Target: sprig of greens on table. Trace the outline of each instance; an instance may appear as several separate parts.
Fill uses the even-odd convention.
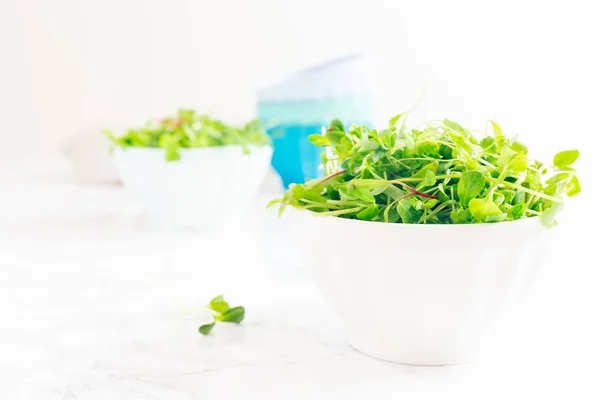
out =
[[[506,136],[499,125],[490,120],[493,135],[477,138],[473,132],[450,120],[430,121],[412,129],[406,126],[407,112],[391,118],[388,128],[380,131],[363,126],[352,126],[347,131],[341,121],[335,119],[324,134],[313,134],[308,138],[314,145],[326,148],[322,156],[326,177],[291,186],[281,199],[273,200],[268,206],[280,203],[280,213],[288,206],[313,211],[319,215],[380,222],[418,224],[461,224],[509,221],[536,216],[549,228],[556,223],[555,217],[562,207],[565,196],[574,196],[582,190],[572,165],[579,156],[579,150],[566,150],[555,155],[553,165],[549,166],[530,158],[525,145]]]
[[[224,299],[222,295],[219,295],[211,300],[207,307],[213,311],[213,322],[211,323],[200,326],[198,332],[204,335],[208,335],[214,327],[217,321],[233,323],[238,324],[242,322],[245,316],[245,310],[243,306],[230,307],[228,303]]]
[[[235,127],[205,115],[198,114],[193,110],[179,110],[176,115],[166,117],[159,121],[149,121],[144,127],[131,129],[122,136],[116,136],[110,131],[104,131],[105,135],[116,145],[124,148],[129,147],[141,147],[162,148],[166,149],[165,158],[168,162],[180,159],[179,148],[193,148],[232,145],[241,145],[245,153],[249,152],[248,145],[266,145],[270,143],[270,139],[258,120],[251,121],[242,127]]]

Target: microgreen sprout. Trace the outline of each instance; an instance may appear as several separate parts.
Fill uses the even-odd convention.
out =
[[[562,207],[565,196],[574,196],[582,190],[572,165],[579,156],[579,150],[566,150],[555,155],[553,165],[546,165],[529,157],[527,146],[505,135],[498,123],[490,121],[492,134],[482,137],[451,120],[431,121],[412,129],[406,126],[408,112],[392,117],[387,128],[380,131],[364,126],[351,126],[347,131],[341,121],[334,119],[324,134],[313,134],[308,138],[315,146],[327,148],[322,156],[326,177],[309,180],[305,183],[292,185],[282,198],[271,201],[268,206],[279,204],[281,213],[288,206],[312,211],[318,215],[379,222],[419,224],[460,224],[511,221],[529,217],[540,217],[541,222],[549,228],[556,223],[555,216]]]
[[[179,148],[193,148],[232,145],[238,145],[242,147],[245,153],[249,152],[249,145],[265,145],[270,143],[270,139],[258,120],[250,121],[242,127],[235,127],[205,115],[199,115],[193,110],[181,110],[176,115],[166,117],[159,121],[149,121],[144,127],[131,129],[121,136],[114,135],[111,131],[105,130],[105,135],[118,147],[142,147],[161,148],[165,149],[165,161],[174,161],[180,158]]]
[[[224,322],[234,323],[238,324],[242,322],[245,316],[245,310],[243,306],[230,307],[228,303],[224,299],[222,295],[219,295],[212,299],[207,306],[213,313],[213,320],[211,323],[200,326],[198,330],[200,334],[206,335],[210,334],[217,321]]]

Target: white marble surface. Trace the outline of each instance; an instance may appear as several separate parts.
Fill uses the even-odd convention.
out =
[[[598,244],[598,231],[584,231],[577,213],[564,222],[550,256],[522,308],[498,321],[478,362],[461,366],[428,368],[397,365],[372,359],[351,349],[345,341],[342,327],[317,293],[277,231],[277,220],[263,212],[264,194],[239,230],[212,236],[188,233],[159,232],[146,229],[133,203],[119,186],[78,186],[55,165],[34,170],[3,169],[0,182],[0,399],[182,400],[195,399],[359,399],[389,398],[534,399],[555,395],[559,398],[600,399],[598,351],[599,324],[598,288],[600,264],[591,247]],[[196,328],[209,317],[202,307],[212,296],[222,293],[232,303],[245,305],[248,316],[241,326],[219,325],[208,338],[199,335]]]

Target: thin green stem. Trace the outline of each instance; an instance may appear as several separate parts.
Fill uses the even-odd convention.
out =
[[[401,161],[431,161],[448,162],[461,161],[461,160],[457,158],[451,159],[435,158],[431,157],[414,157],[412,158],[402,158]]]
[[[337,205],[320,202],[317,202],[305,199],[300,199],[299,201],[303,203],[307,203],[306,206],[311,208],[315,207],[326,208],[333,208],[338,209],[343,206],[341,205]]]
[[[449,200],[445,202],[440,204],[434,209],[433,209],[429,215],[427,215],[427,218],[430,218],[434,216],[440,212],[444,209],[449,205],[454,205],[452,204],[456,202],[452,200]],[[426,215],[424,212],[424,216]],[[425,221],[424,219],[423,222]]]
[[[423,193],[429,194],[439,190],[440,189],[436,186],[432,186],[434,187],[431,187],[426,190],[422,190]]]
[[[410,182],[421,182],[426,178],[416,177],[408,177],[406,178],[400,178],[391,180],[375,179],[360,179],[353,181],[354,185],[359,186],[363,183],[368,186],[372,188],[394,184],[398,183],[399,184]],[[460,178],[461,174],[459,173],[453,173],[455,174],[441,175],[434,176],[436,180],[442,180],[447,179]]]
[[[563,202],[560,198],[548,195],[544,193],[533,190],[520,185],[505,181],[499,182],[496,180],[492,180],[497,184],[501,184],[510,187],[514,189],[517,189],[544,199],[559,203]]]
[[[487,161],[482,158],[478,158],[478,161],[487,166],[497,171],[498,169],[497,167]]]
[[[340,210],[325,212],[317,213],[314,215],[321,216],[337,216],[361,211],[368,206],[365,206],[367,205],[364,206],[356,207],[348,209],[344,209]]]
[[[536,198],[537,200],[537,196],[529,194],[531,195],[528,196],[530,196],[526,204],[526,208],[529,208],[532,203],[533,203]]]
[[[425,178],[406,177],[408,178],[401,178],[389,181],[387,181],[391,183],[410,182],[420,182],[424,180]],[[436,181],[438,180],[442,180],[450,178],[450,179],[455,178],[460,178],[461,174],[459,173],[455,173],[453,174],[443,175],[439,175],[435,176]]]
[[[346,201],[338,200],[327,200],[327,202],[328,204],[344,206],[346,205],[350,205],[359,206],[360,204],[361,203],[349,201],[345,200]]]

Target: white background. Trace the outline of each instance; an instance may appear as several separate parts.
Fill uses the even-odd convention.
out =
[[[304,387],[308,398],[367,398],[373,394],[404,395],[418,388],[428,393],[471,394],[462,398],[536,398],[536,394],[593,399],[598,391],[592,382],[597,375],[599,276],[595,162],[599,134],[597,116],[600,105],[598,4],[592,1],[457,1],[227,0],[0,0],[0,259],[2,316],[7,316],[0,326],[0,390],[0,398],[21,399],[188,399],[193,393],[240,398],[253,386],[254,394],[271,392],[273,398],[289,397],[290,389],[301,399]],[[233,283],[221,270],[209,281],[197,265],[215,262],[230,249],[216,240],[138,231],[138,213],[121,190],[114,187],[82,187],[66,181],[69,165],[57,157],[64,140],[78,133],[96,135],[100,128],[114,124],[135,124],[187,105],[235,119],[251,118],[255,111],[254,87],[273,77],[304,66],[360,50],[370,51],[379,60],[379,116],[389,116],[412,105],[426,86],[426,99],[418,117],[447,117],[480,129],[490,117],[528,144],[533,153],[545,158],[565,148],[580,148],[582,155],[577,164],[584,192],[565,209],[552,260],[541,273],[523,313],[499,335],[483,362],[467,369],[418,370],[376,362],[354,353],[345,345],[342,332],[309,284],[268,257],[277,248],[275,236],[257,235],[253,228],[238,233],[240,254],[226,254],[226,260],[240,268],[242,279]],[[187,306],[197,307],[221,289],[254,311],[245,328],[246,346],[237,342],[235,330],[217,337],[206,354],[195,332],[196,318],[183,323],[166,298],[161,282],[180,295]],[[263,286],[245,284],[258,276]]]
[[[254,114],[253,88],[274,75],[359,50],[378,51],[383,69],[382,115],[388,116],[413,104],[425,85],[427,115],[453,118],[479,128],[491,117],[543,151],[551,152],[563,147],[589,147],[598,137],[594,119],[599,103],[597,95],[599,89],[597,39],[600,35],[595,2],[583,1],[515,1],[491,2],[470,0],[410,2],[406,1],[266,0],[245,1],[163,0],[1,0],[0,5],[0,118],[2,122],[0,156],[3,161],[30,155],[45,155],[58,150],[62,139],[82,131],[98,131],[101,127],[117,123],[139,123],[148,117],[167,113],[180,106],[190,106],[235,118],[247,118]]]

